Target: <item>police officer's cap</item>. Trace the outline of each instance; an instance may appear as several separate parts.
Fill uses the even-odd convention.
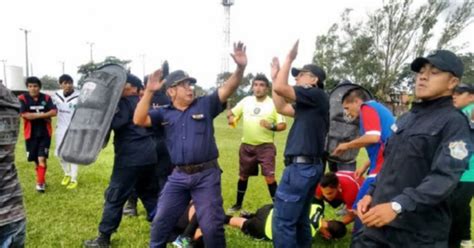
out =
[[[411,64],[411,69],[415,72],[419,72],[424,65],[428,63],[441,70],[446,72],[450,72],[456,76],[456,77],[461,78],[464,71],[464,67],[463,63],[460,58],[456,56],[453,52],[446,50],[436,50],[425,57],[419,57],[414,60]]]
[[[181,82],[185,81],[189,81],[191,84],[195,84],[196,83],[196,79],[192,77],[190,77],[187,73],[182,70],[176,70],[169,74],[165,79],[165,87],[167,88],[175,86]]]
[[[454,92],[458,93],[462,93],[467,92],[470,94],[474,94],[474,85],[470,84],[462,83],[460,84],[455,88]]]
[[[307,64],[300,68],[292,68],[291,72],[294,78],[295,77],[302,71],[305,72],[310,72],[317,77],[319,78],[318,83],[323,83],[326,77],[326,74],[324,70],[320,67],[316,65],[312,64]]]
[[[128,73],[127,76],[126,82],[131,84],[133,86],[138,88],[139,89],[143,89],[144,87],[141,80],[136,76],[130,73]]]

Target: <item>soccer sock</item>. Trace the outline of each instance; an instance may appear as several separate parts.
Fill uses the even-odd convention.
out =
[[[46,166],[41,164],[39,164],[39,166],[37,168],[37,182],[40,184],[44,184],[45,182]]]
[[[62,160],[61,159],[60,163],[65,175],[68,176],[70,176],[69,164],[66,162]]]
[[[246,190],[247,190],[248,180],[246,180],[244,181],[239,179],[238,183],[237,198],[236,205],[241,206],[242,206],[242,204]]]
[[[267,185],[270,193],[270,195],[272,199],[273,202],[274,200],[274,198],[277,187],[277,183],[276,181],[271,184],[269,184]]]
[[[71,163],[70,166],[70,171],[71,181],[76,182],[77,182],[78,169],[78,165],[76,164]]]
[[[37,163],[35,167],[36,177],[36,183],[39,184],[39,172],[38,167],[39,167]]]
[[[193,238],[196,231],[198,227],[198,222],[196,216],[196,214],[194,214],[191,219],[189,223],[186,227],[183,233],[182,232],[182,236],[188,237],[192,239]]]

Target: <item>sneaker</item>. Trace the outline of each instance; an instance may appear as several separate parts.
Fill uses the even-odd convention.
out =
[[[473,246],[473,244],[471,240],[462,240],[460,244],[460,247],[463,248],[472,248]]]
[[[228,213],[231,214],[235,213],[236,212],[241,210],[242,206],[240,205],[235,204],[230,208],[228,209]]]
[[[110,246],[110,236],[107,236],[103,234],[100,234],[99,236],[94,239],[90,240],[86,240],[84,243],[84,246],[88,248],[109,248]]]
[[[36,191],[40,193],[44,193],[45,191],[45,184],[38,184],[37,182],[36,187]]]
[[[65,175],[62,180],[61,183],[61,185],[66,186],[71,182],[71,177],[67,175]]]
[[[173,244],[172,242],[173,247],[180,248],[192,248],[191,242],[191,238],[179,235],[174,242],[173,240]]]
[[[78,185],[78,182],[76,181],[71,181],[67,187],[66,188],[71,190],[72,189],[76,189]]]

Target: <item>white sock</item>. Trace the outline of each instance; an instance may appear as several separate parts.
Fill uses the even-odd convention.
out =
[[[76,164],[72,164],[71,162],[70,167],[70,169],[71,181],[76,182],[77,182],[78,170],[78,165]]]
[[[60,160],[60,163],[63,170],[66,176],[70,176],[70,171],[69,164],[62,160]]]

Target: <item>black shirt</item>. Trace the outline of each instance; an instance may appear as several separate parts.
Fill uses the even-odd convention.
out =
[[[155,151],[155,144],[152,137],[152,132],[148,129],[137,126],[133,124],[133,117],[134,111],[139,100],[139,96],[131,96],[127,97],[122,97],[118,104],[118,110],[115,114],[110,127],[114,130],[114,150],[115,154],[114,163],[115,166],[138,166],[154,164],[157,162],[157,155]]]
[[[412,110],[400,117],[392,128],[394,132],[387,144],[384,156],[385,160],[381,172],[377,175],[377,180],[368,193],[373,196],[372,205],[394,201],[399,203],[402,207],[402,212],[388,225],[406,230],[438,240],[446,240],[449,233],[450,213],[446,199],[455,187],[462,173],[467,167],[469,152],[472,148],[468,121],[462,113],[454,108],[451,97],[443,97],[435,100],[414,104]]]
[[[285,156],[300,156],[300,155],[316,157],[321,157],[323,154],[325,139],[328,130],[329,116],[329,100],[327,94],[321,89],[317,87],[306,88],[299,86],[294,86],[296,97],[295,103],[293,106],[295,110],[294,122],[289,133],[285,150]]]

